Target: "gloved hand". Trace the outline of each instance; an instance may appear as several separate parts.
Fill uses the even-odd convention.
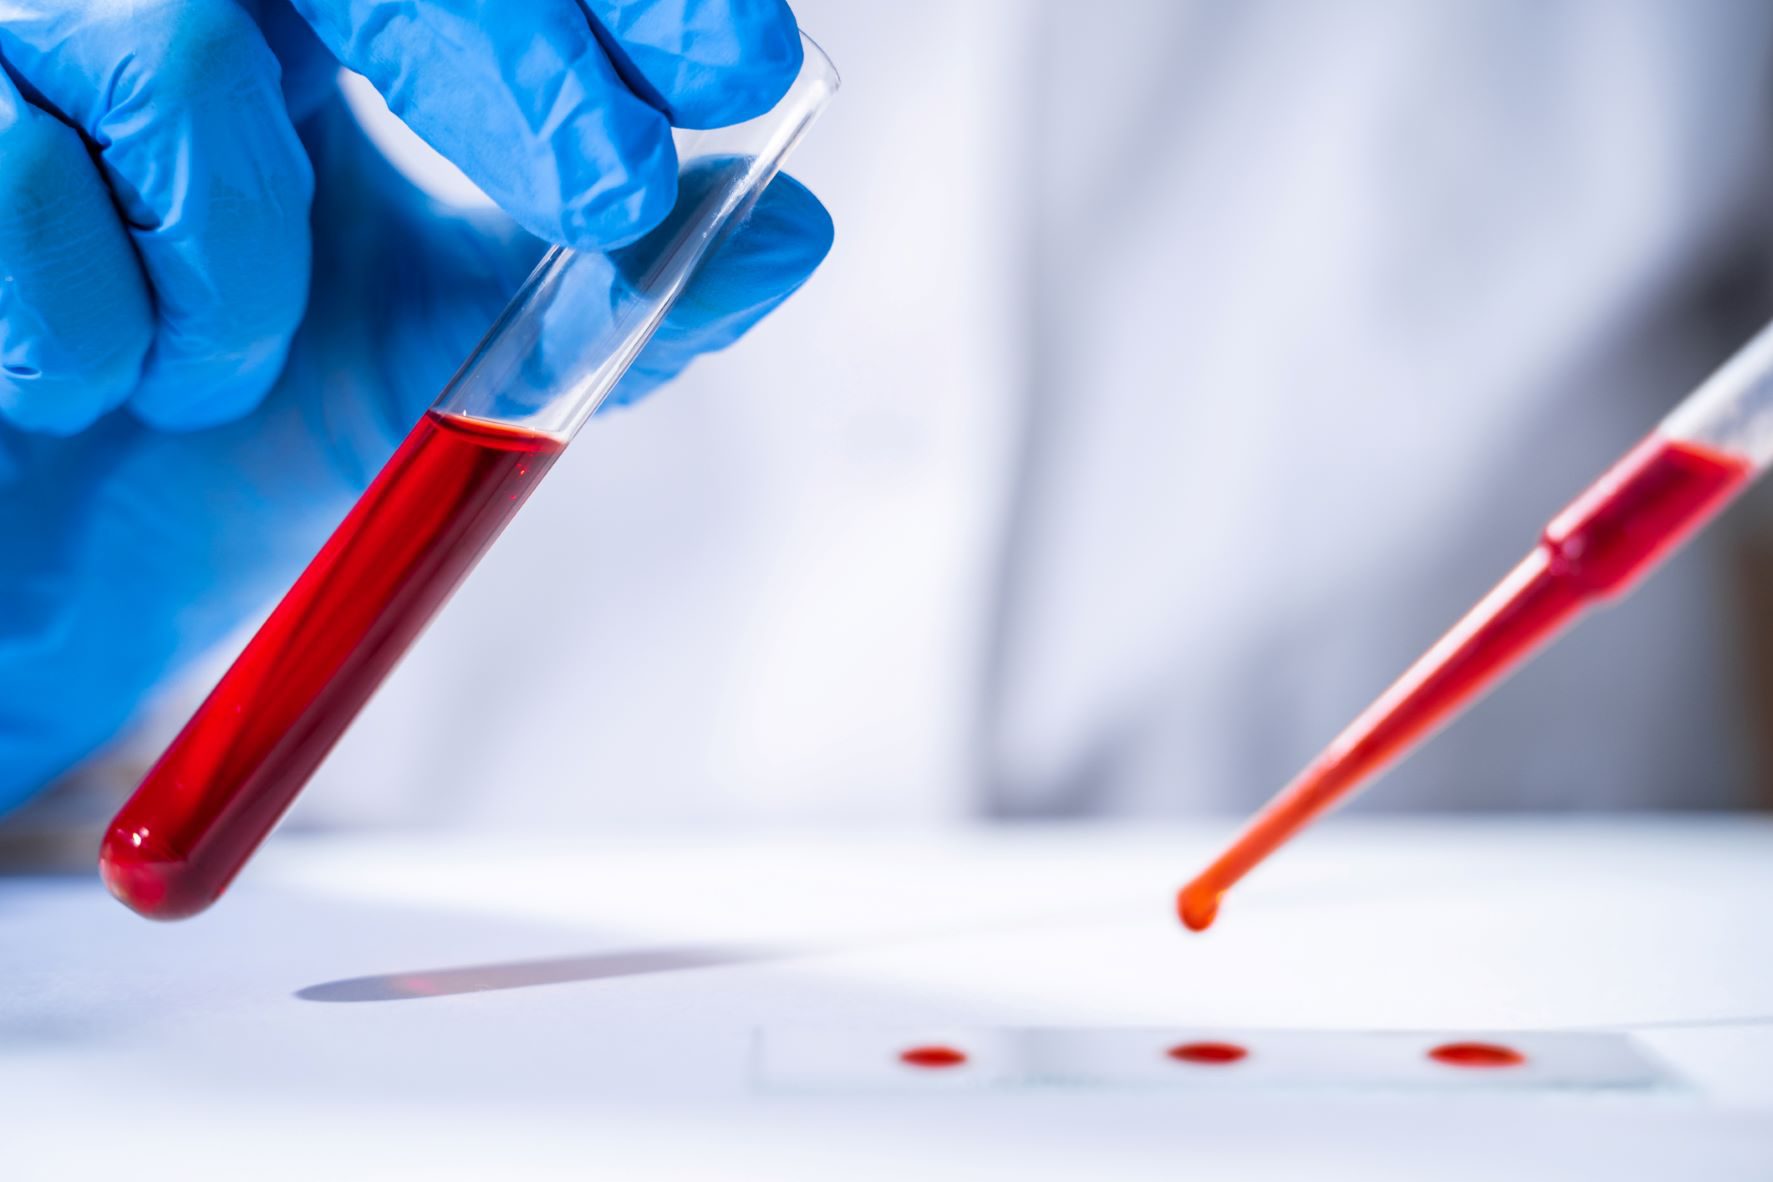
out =
[[[548,241],[603,251],[639,237],[671,208],[677,176],[668,125],[721,126],[766,111],[787,88],[801,61],[794,20],[781,0],[294,0],[13,0],[0,8],[0,811],[18,802],[116,734],[149,689],[261,608],[291,580],[504,305]],[[808,191],[783,176],[707,267],[612,400],[630,402],[699,354],[729,344],[806,280],[831,244],[830,219]],[[402,119],[495,198],[506,214],[451,212],[412,188],[366,140],[336,91],[336,59],[368,77]]]

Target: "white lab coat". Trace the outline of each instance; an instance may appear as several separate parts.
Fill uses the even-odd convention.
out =
[[[1767,218],[1773,7],[1757,1],[1110,0],[1086,6],[1024,0],[801,0],[796,10],[845,73],[846,87],[792,165],[834,210],[838,244],[819,276],[755,334],[642,406],[595,422],[323,769],[302,807],[307,819],[517,827],[763,821],[911,822],[980,815],[1242,811],[1275,789],[1530,546],[1540,524],[1773,308],[1752,284]],[[1739,803],[1751,782],[1737,636],[1723,602],[1723,535],[1708,536],[1632,601],[1593,620],[1371,792],[1371,805],[1552,807]]]

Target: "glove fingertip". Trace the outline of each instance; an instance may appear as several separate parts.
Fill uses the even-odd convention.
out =
[[[781,265],[804,280],[824,261],[835,242],[835,223],[829,211],[813,192],[792,175],[783,173],[778,175],[763,195],[748,224],[778,248],[777,257]]]
[[[644,352],[598,411],[633,405],[675,377],[697,357],[731,346],[791,295],[809,278],[827,255],[834,241],[834,222],[822,203],[803,184],[783,173],[776,178],[739,231],[710,258],[669,313]]]
[[[770,36],[767,30],[750,36],[751,47],[734,61],[714,65],[692,61],[672,52],[639,52],[615,57],[625,77],[663,111],[674,126],[689,129],[709,129],[731,126],[763,115],[774,108],[791,87],[803,64],[803,49],[797,32],[791,26],[788,36]],[[654,85],[651,79],[663,80],[661,85]]]
[[[828,210],[808,188],[788,174],[779,174],[762,196],[742,227],[722,246],[685,293],[710,318],[725,316],[760,304],[772,306],[797,290],[819,268],[835,243],[835,224]]]
[[[678,193],[677,159],[664,119],[648,114],[613,154],[599,150],[597,138],[575,137],[575,142],[556,146],[557,170],[561,183],[556,229],[543,235],[576,250],[606,251],[632,243],[663,222],[674,208]]]

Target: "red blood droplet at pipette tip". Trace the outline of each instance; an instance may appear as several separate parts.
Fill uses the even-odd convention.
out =
[[[1185,927],[1202,932],[1214,922],[1223,894],[1306,825],[1349,796],[1515,669],[1592,603],[1622,593],[1721,508],[1754,474],[1750,460],[1695,443],[1651,434],[1549,523],[1538,546],[1494,589],[1360,716],[1310,765],[1259,812],[1222,855],[1179,892],[1176,909]]]
[[[168,920],[189,917],[207,908],[226,889],[399,658],[511,518],[565,446],[564,440],[526,429],[432,410],[424,416],[117,815],[100,851],[100,873],[111,894],[145,917]]]
[[[1222,892],[1213,886],[1198,879],[1178,893],[1177,908],[1179,917],[1184,925],[1192,931],[1201,932],[1210,927],[1216,917]]]

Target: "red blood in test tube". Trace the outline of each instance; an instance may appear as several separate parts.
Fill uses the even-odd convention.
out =
[[[928,1069],[942,1069],[962,1066],[968,1061],[968,1057],[964,1051],[948,1045],[925,1045],[908,1048],[900,1052],[899,1058],[902,1063],[911,1066]]]
[[[1481,1069],[1519,1066],[1526,1062],[1526,1056],[1518,1050],[1504,1045],[1484,1042],[1453,1042],[1434,1047],[1427,1052],[1428,1057],[1440,1063],[1455,1067]]]
[[[1705,523],[1754,472],[1748,459],[1654,433],[1626,455],[1547,526],[1540,544],[1480,603],[1340,735],[1327,750],[1254,818],[1233,846],[1179,893],[1176,905],[1183,924],[1197,932],[1212,924],[1223,892],[1318,815],[1335,805],[1511,671],[1594,601],[1622,593],[1684,539]]]
[[[1228,1065],[1245,1059],[1249,1053],[1247,1049],[1237,1044],[1217,1041],[1184,1042],[1167,1049],[1166,1054],[1169,1058],[1185,1063],[1207,1065]]]
[[[101,849],[100,872],[115,897],[150,919],[178,919],[204,910],[224,891],[407,648],[519,508],[565,446],[562,439],[510,426],[431,411],[421,420],[116,817]]]

